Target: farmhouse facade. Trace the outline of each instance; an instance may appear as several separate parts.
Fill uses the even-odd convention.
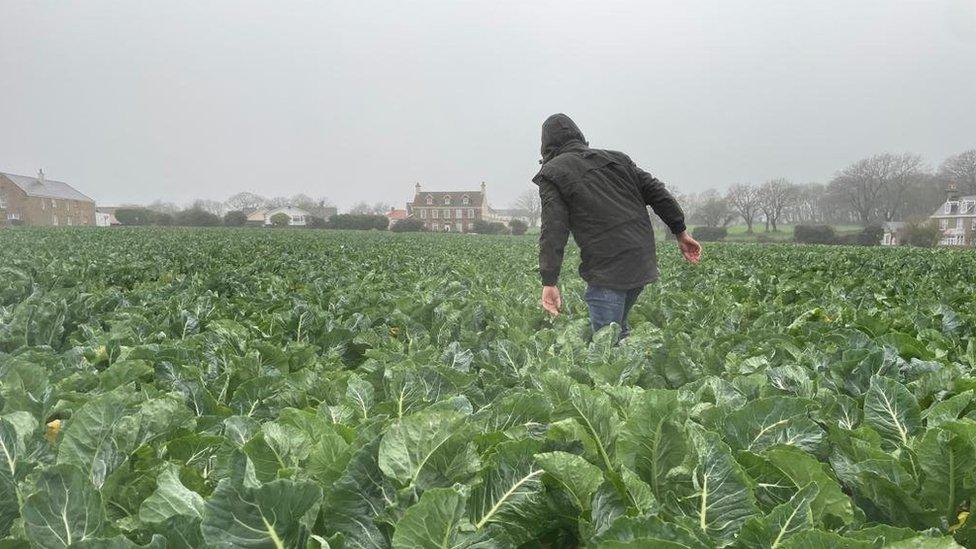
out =
[[[950,184],[947,189],[947,199],[931,217],[942,233],[939,244],[945,246],[972,246],[974,241],[974,233],[976,233],[976,195],[961,196],[957,194],[955,184]]]
[[[94,200],[81,193],[66,183],[47,179],[41,169],[36,177],[18,175],[0,172],[0,225],[63,226],[79,225],[84,226],[93,226],[96,220]]]
[[[273,224],[272,219],[276,214],[283,214],[289,217],[289,226],[306,226],[311,215],[308,211],[300,208],[289,206],[280,207],[264,210],[257,210],[248,215],[246,221],[246,225],[253,226],[270,226]]]
[[[481,220],[491,220],[492,215],[486,196],[486,185],[483,181],[479,191],[423,191],[419,182],[415,187],[415,196],[412,202],[407,204],[407,215],[422,222],[427,230],[438,232],[473,232],[475,222]]]

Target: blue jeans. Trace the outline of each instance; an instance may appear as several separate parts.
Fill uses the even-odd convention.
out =
[[[589,308],[591,328],[595,334],[599,329],[616,322],[621,328],[620,339],[626,338],[630,331],[627,318],[629,312],[644,288],[643,286],[627,290],[619,290],[589,285],[586,291],[585,300]]]

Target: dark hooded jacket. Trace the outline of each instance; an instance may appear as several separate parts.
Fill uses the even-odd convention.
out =
[[[576,124],[565,114],[556,114],[546,119],[542,129],[542,168],[532,180],[538,185],[542,206],[542,224],[539,261],[543,285],[555,285],[560,273],[565,247],[570,231],[581,250],[580,276],[591,285],[616,289],[632,289],[653,281],[658,277],[653,230],[646,206],[651,207],[674,234],[685,231],[684,214],[674,197],[668,192],[663,183],[639,168],[624,153],[590,148]]]

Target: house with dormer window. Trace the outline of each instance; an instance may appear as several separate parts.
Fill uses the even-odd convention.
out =
[[[945,246],[972,246],[976,232],[976,195],[960,196],[954,183],[950,183],[946,189],[947,199],[931,217],[942,233],[939,244]]]
[[[408,217],[420,220],[427,230],[437,232],[458,232],[467,233],[473,231],[475,222],[479,220],[494,220],[493,214],[486,197],[486,185],[483,181],[479,191],[425,191],[418,182],[415,186],[415,196],[412,202],[408,203],[406,209]]]

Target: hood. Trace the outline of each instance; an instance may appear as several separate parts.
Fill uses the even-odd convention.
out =
[[[547,162],[556,156],[568,145],[588,145],[581,131],[571,118],[565,114],[559,113],[551,116],[544,121],[542,128],[541,148],[542,162]]]

